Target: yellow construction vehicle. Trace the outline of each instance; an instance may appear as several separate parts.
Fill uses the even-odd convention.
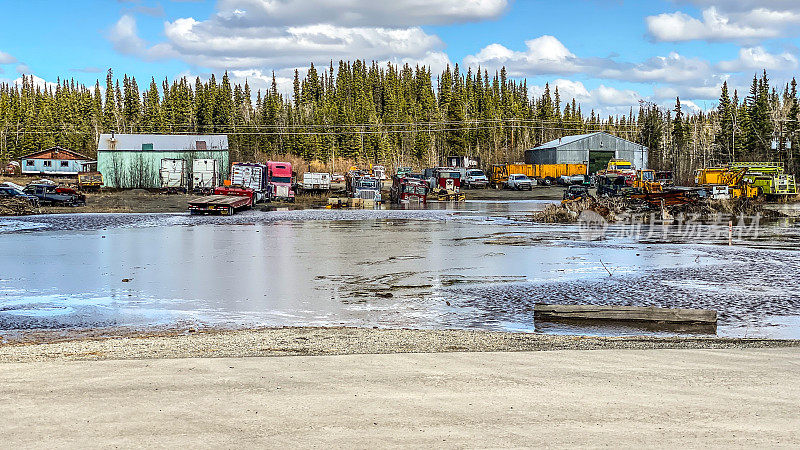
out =
[[[656,180],[655,171],[646,169],[647,170],[637,170],[633,183],[633,187],[638,189],[646,194],[663,192],[663,187],[660,182]]]
[[[711,167],[697,170],[695,180],[696,186],[709,187],[727,187],[727,195],[731,198],[755,198],[761,196],[761,189],[751,184],[745,177],[748,170],[747,168],[733,169],[726,167]]]

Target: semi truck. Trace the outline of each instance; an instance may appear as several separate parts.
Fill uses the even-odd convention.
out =
[[[234,162],[231,168],[231,185],[244,188],[252,189],[254,194],[254,203],[259,203],[265,201],[268,195],[267,166],[259,163]]]
[[[292,188],[292,178],[293,176],[291,163],[285,162],[267,161],[267,165],[268,201],[280,201],[295,202],[295,194]]]
[[[393,179],[393,184],[390,190],[390,194],[391,202],[395,204],[402,204],[417,203],[422,204],[426,203],[429,188],[428,184],[424,179],[402,176],[395,176]]]
[[[373,200],[376,204],[382,201],[381,195],[382,181],[369,174],[356,170],[352,170],[347,173],[346,180],[346,192],[350,198],[366,200]]]

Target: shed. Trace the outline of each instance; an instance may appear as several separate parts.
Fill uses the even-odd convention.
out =
[[[228,136],[224,135],[169,135],[147,134],[101,134],[98,144],[98,169],[103,175],[106,186],[116,188],[161,188],[160,170],[164,159],[186,159],[185,167],[192,168],[194,159],[212,159],[217,160],[221,176],[227,179],[230,166]]]
[[[57,146],[44,150],[37,151],[21,157],[21,173],[26,174],[61,175],[77,175],[83,168],[87,164],[92,162],[91,158],[77,152]]]
[[[636,169],[647,169],[648,159],[648,148],[644,146],[610,134],[605,132],[595,132],[595,133],[567,136],[546,143],[525,152],[525,159],[527,164],[575,164],[586,163],[589,167],[589,173],[592,174],[606,167],[609,160],[613,158],[630,161]]]

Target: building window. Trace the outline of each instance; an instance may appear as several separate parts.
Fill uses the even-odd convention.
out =
[[[61,161],[60,163],[60,167],[69,167],[69,162],[67,161]]]
[[[200,151],[204,151],[207,150],[207,145],[206,141],[196,141],[196,150]]]
[[[46,167],[52,167],[52,161],[48,160],[47,161],[43,161],[43,166]]]
[[[34,166],[35,164],[36,163],[32,160],[26,160],[26,166]]]
[[[145,151],[152,151],[154,148],[154,144],[152,143],[143,143],[142,146],[142,150]]]

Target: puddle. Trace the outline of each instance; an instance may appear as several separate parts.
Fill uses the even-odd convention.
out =
[[[196,322],[212,326],[361,326],[425,328],[474,328],[511,331],[592,334],[633,334],[708,333],[708,330],[669,330],[592,324],[542,323],[533,321],[533,306],[536,302],[609,304],[716,309],[720,315],[717,335],[800,338],[800,261],[796,243],[800,241],[800,230],[792,223],[769,225],[757,237],[737,239],[731,247],[713,226],[697,238],[687,239],[667,226],[659,236],[630,237],[620,234],[589,242],[582,240],[577,226],[530,224],[526,216],[548,202],[469,202],[454,209],[445,205],[413,210],[335,210],[251,211],[231,217],[201,217],[182,214],[73,214],[1,219],[0,229],[0,329],[7,333],[44,328],[149,327]]]

